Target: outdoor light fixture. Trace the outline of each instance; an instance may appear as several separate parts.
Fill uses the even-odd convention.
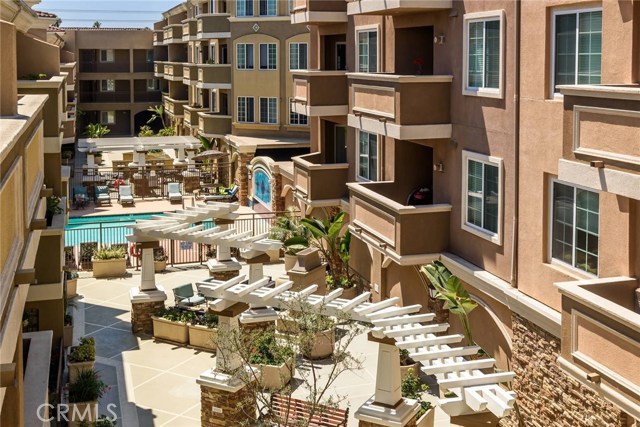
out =
[[[434,36],[434,44],[443,45],[445,44],[445,36],[442,32],[440,35],[436,36]]]
[[[444,165],[442,161],[439,162],[433,165],[433,170],[436,172],[444,172]]]

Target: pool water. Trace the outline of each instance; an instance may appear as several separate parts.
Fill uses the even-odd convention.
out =
[[[155,215],[162,215],[162,213],[146,213],[142,214],[135,214],[113,215],[79,217],[70,217],[66,229],[71,229],[82,228],[83,225],[88,224],[95,226],[95,224],[105,223],[119,225],[133,224],[137,220],[149,219]]]

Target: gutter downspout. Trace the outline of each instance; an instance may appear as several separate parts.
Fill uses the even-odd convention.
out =
[[[519,207],[519,173],[520,151],[520,139],[519,135],[520,127],[520,57],[521,35],[521,0],[515,0],[515,7],[516,20],[515,27],[514,80],[514,196],[512,242],[511,277],[511,284],[513,288],[518,288],[518,247],[519,241],[518,237]]]

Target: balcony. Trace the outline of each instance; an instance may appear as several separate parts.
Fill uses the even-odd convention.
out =
[[[188,104],[188,100],[178,100],[171,98],[168,96],[164,96],[163,99],[164,111],[169,115],[175,117],[182,117],[184,113],[184,106]]]
[[[198,79],[197,88],[202,89],[231,89],[231,64],[198,64]]]
[[[63,124],[63,143],[68,143],[73,142],[73,138],[75,137],[75,120],[73,121],[65,121]]]
[[[201,14],[197,16],[197,40],[206,39],[222,39],[231,37],[230,30],[229,14]]]
[[[186,42],[191,41],[195,41],[197,37],[197,21],[194,17],[190,19],[182,20],[182,41]]]
[[[367,14],[372,15],[389,15],[410,14],[421,13],[449,9],[452,7],[452,0],[358,0],[347,0],[347,15]]]
[[[198,81],[198,69],[197,64],[191,63],[183,64],[183,83],[186,85],[196,85]]]
[[[182,24],[172,24],[164,28],[163,41],[163,45],[179,43],[183,43],[182,36],[182,31],[183,29]]]
[[[164,62],[160,61],[156,61],[155,63],[154,61],[154,76],[156,77],[160,77],[160,78],[164,77]]]
[[[118,91],[100,92],[89,91],[85,92],[81,92],[79,97],[81,103],[127,103],[131,102],[131,92],[127,91]]]
[[[341,204],[341,199],[347,197],[348,163],[326,163],[323,153],[313,153],[293,158],[294,166],[294,177],[295,197],[310,207],[336,206]]]
[[[35,94],[44,95],[48,95],[48,99],[43,110],[44,128],[44,137],[58,137],[60,130],[63,121],[67,120],[67,113],[65,103],[67,92],[64,85],[65,81],[65,76],[54,76],[47,79],[35,80],[18,80],[17,85],[18,93],[22,95]]]
[[[450,101],[452,76],[423,76],[359,73],[347,73],[349,88],[349,108],[348,123],[350,127],[402,140],[447,139],[451,137]]]
[[[405,205],[407,192],[402,190],[393,182],[375,182],[373,183],[349,183],[350,196],[351,232],[401,265],[412,265],[427,261],[433,254],[437,254],[447,249],[449,238],[449,229],[451,205],[447,204],[417,205]]]
[[[201,112],[198,113],[199,119],[198,131],[202,136],[210,138],[215,137],[223,137],[231,132],[232,117],[228,115],[223,115],[216,113],[209,113]]]
[[[162,95],[160,91],[156,90],[152,91],[148,90],[146,91],[138,91],[134,92],[134,102],[139,103],[157,103],[162,101]]]
[[[164,79],[172,81],[178,81],[183,82],[183,63],[177,62],[164,62]]]
[[[130,65],[128,60],[124,61],[108,62],[94,61],[88,60],[86,61],[81,61],[79,65],[80,73],[130,73]]]
[[[156,46],[161,46],[164,44],[163,41],[164,31],[162,30],[154,30],[153,35],[153,45]]]
[[[347,3],[343,0],[293,0],[293,9],[291,13],[291,23],[296,24],[319,25],[324,24],[343,23],[347,23]]]
[[[210,109],[201,107],[197,107],[185,105],[183,108],[184,110],[184,125],[192,129],[198,129],[199,125],[199,117],[198,113],[202,112],[206,112]]]
[[[294,88],[294,102],[293,107],[295,112],[309,116],[327,116],[346,115],[348,112],[348,89],[346,71],[338,71],[304,70],[293,72]]]
[[[562,331],[561,356],[558,361],[562,369],[570,376],[599,395],[607,399],[635,418],[640,418],[640,331],[640,315],[635,307],[638,296],[638,279],[631,277],[617,277],[559,283],[555,284],[562,296]]]

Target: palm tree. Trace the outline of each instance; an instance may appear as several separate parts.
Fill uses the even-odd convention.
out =
[[[93,24],[93,28],[101,28],[101,22],[97,21],[96,20]]]
[[[89,123],[85,128],[85,135],[91,138],[100,138],[104,136],[110,132],[109,128],[98,123]]]
[[[342,238],[340,235],[343,225],[345,213],[341,212],[333,217],[325,220],[320,220],[316,218],[305,218],[301,219],[301,223],[310,233],[309,241],[313,246],[318,248],[327,262],[329,269],[329,274],[333,280],[333,283],[337,285],[343,280],[349,281],[348,267],[350,236],[349,230]]]

